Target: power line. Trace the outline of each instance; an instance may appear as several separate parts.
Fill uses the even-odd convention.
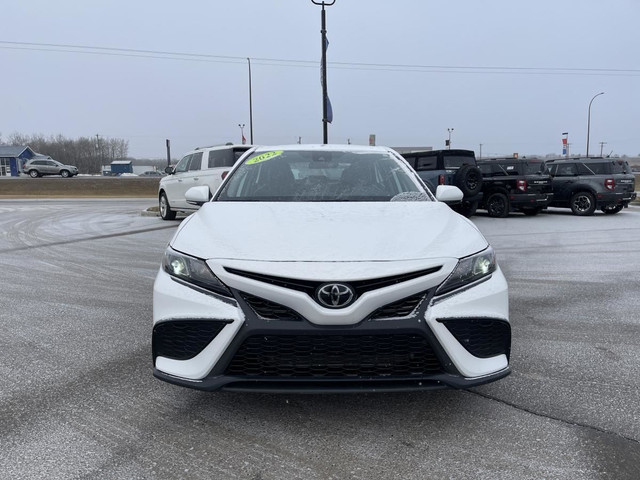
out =
[[[640,69],[571,68],[549,67],[470,66],[432,65],[351,62],[334,62],[326,63],[333,69],[368,70],[439,73],[475,73],[537,75],[581,75],[630,76],[640,75]],[[22,42],[4,41],[0,40],[0,48],[20,50],[47,51],[66,53],[76,53],[122,57],[145,58],[171,60],[194,61],[217,63],[246,63],[246,57],[183,52],[80,45],[47,43]],[[307,60],[251,57],[254,64],[263,65],[306,68],[317,68],[318,62]]]

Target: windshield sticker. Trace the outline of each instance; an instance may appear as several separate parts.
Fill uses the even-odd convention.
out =
[[[272,159],[273,158],[282,154],[284,152],[282,151],[270,151],[272,152],[267,152],[259,155],[248,160],[248,161],[245,163],[250,165],[255,164]]]

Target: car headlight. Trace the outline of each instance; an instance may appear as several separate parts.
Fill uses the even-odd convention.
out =
[[[234,297],[229,290],[213,273],[203,260],[183,254],[177,252],[168,247],[163,257],[162,266],[165,272],[174,277],[203,288],[228,297]]]
[[[438,289],[435,295],[440,295],[446,293],[477,281],[492,274],[497,268],[494,250],[489,247],[482,252],[460,259],[456,267],[452,273]]]

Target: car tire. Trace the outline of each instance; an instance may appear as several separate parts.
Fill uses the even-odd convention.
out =
[[[584,216],[589,216],[594,214],[596,208],[596,204],[594,196],[588,192],[578,192],[571,196],[570,205],[573,215]]]
[[[499,218],[504,218],[508,216],[510,208],[508,197],[505,194],[496,192],[490,195],[486,202],[486,208],[490,217]]]
[[[616,214],[620,212],[623,208],[623,205],[619,204],[620,205],[613,205],[602,207],[602,211],[606,214]]]
[[[524,215],[529,216],[534,216],[540,213],[542,209],[538,208],[524,208],[521,210]]]
[[[482,173],[478,167],[471,165],[464,165],[459,168],[454,177],[454,185],[458,187],[463,193],[465,197],[473,196],[479,193],[482,188]]]
[[[463,201],[461,204],[452,206],[451,208],[458,213],[468,218],[475,215],[478,205],[478,201]]]
[[[67,170],[63,170],[60,172],[60,176],[64,178],[66,178],[70,177],[70,172]]]
[[[172,210],[169,203],[165,193],[164,192],[160,194],[159,201],[159,209],[160,215],[163,220],[174,220],[176,217],[176,211]]]
[[[40,176],[38,171],[36,170],[30,170],[29,172],[29,176],[32,178],[36,178]]]

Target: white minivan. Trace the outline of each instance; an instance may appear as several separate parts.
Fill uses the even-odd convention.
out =
[[[169,174],[160,180],[158,196],[160,216],[164,220],[174,220],[178,211],[189,212],[196,211],[200,206],[188,204],[185,198],[185,194],[188,189],[195,186],[208,186],[211,194],[215,193],[226,174],[241,156],[253,146],[249,145],[221,145],[223,146],[200,147],[186,154],[175,167],[168,167],[164,170]]]

